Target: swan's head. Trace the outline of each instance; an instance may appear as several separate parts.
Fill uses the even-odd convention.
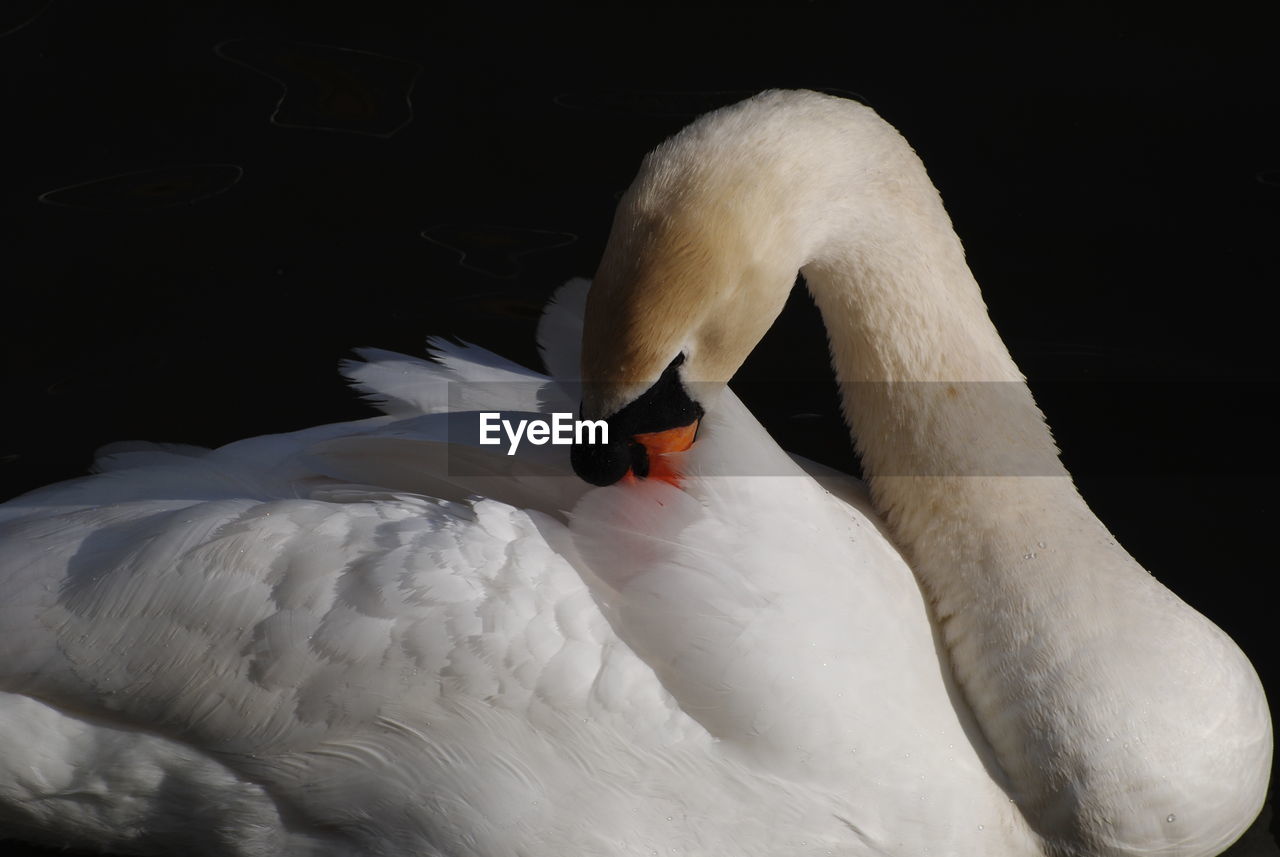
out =
[[[758,172],[696,160],[678,137],[650,155],[634,184],[621,201],[606,250],[586,304],[582,353],[583,419],[608,421],[610,443],[574,446],[571,459],[576,472],[589,483],[607,486],[627,476],[676,479],[664,456],[692,445],[700,419],[782,310],[800,263],[782,225],[789,220],[768,204],[771,195],[760,185]]]

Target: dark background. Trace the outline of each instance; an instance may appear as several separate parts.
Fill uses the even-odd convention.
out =
[[[431,5],[29,1],[0,5],[4,216],[0,244],[0,315],[5,353],[4,416],[0,436],[0,498],[86,471],[95,446],[118,439],[210,444],[368,414],[335,375],[336,362],[359,344],[420,353],[425,334],[453,334],[537,367],[531,331],[543,299],[566,278],[594,271],[617,199],[645,152],[701,112],[769,87],[810,87],[860,97],[908,136],[943,193],[997,324],[1033,385],[1088,502],[1142,564],[1230,633],[1252,657],[1276,701],[1280,677],[1275,641],[1276,512],[1271,412],[1276,394],[1273,294],[1280,279],[1280,158],[1274,12],[1206,7],[1187,14],[1081,5],[986,13],[814,2],[749,7],[425,8]],[[830,384],[820,320],[800,291],[740,376],[739,390],[785,446],[839,466],[855,467]]]

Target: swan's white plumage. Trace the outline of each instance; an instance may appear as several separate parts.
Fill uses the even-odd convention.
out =
[[[6,505],[2,542],[10,596],[2,611],[6,743],[47,749],[34,766],[50,783],[19,782],[49,814],[13,814],[30,799],[9,804],[13,831],[42,822],[58,837],[131,849],[139,844],[106,832],[135,826],[157,837],[174,835],[150,816],[187,810],[163,805],[161,781],[228,809],[220,837],[162,840],[162,846],[272,853],[325,847],[326,834],[291,833],[280,817],[298,813],[318,827],[347,819],[334,854],[361,847],[379,853],[563,853],[563,848],[646,854],[653,847],[768,854],[785,843],[801,854],[859,839],[833,814],[832,789],[840,779],[819,745],[796,756],[800,768],[785,772],[789,741],[813,742],[824,733],[769,725],[806,700],[773,696],[807,677],[792,675],[752,686],[753,655],[792,670],[767,634],[726,653],[700,623],[658,621],[651,598],[682,602],[685,616],[715,609],[740,624],[785,593],[737,591],[742,537],[787,500],[789,488],[824,499],[738,405],[726,410],[738,434],[775,459],[781,485],[741,487],[769,505],[755,518],[726,526],[716,514],[737,495],[693,497],[605,489],[572,522],[584,552],[631,550],[628,569],[615,564],[593,597],[566,556],[577,557],[571,534],[555,516],[487,500],[458,503],[332,480],[318,472],[339,440],[361,441],[378,469],[377,443],[390,443],[413,480],[412,443],[431,447],[429,414],[392,422],[382,419],[243,442],[204,454],[134,449],[139,465],[37,492]],[[747,721],[713,719],[714,735],[688,715],[607,621],[606,597],[641,640],[679,649],[691,634],[705,640],[696,679],[681,690],[745,695],[739,703],[770,703]],[[76,825],[63,822],[94,802],[72,782],[90,772],[109,747],[122,765],[96,783],[96,797],[115,814]],[[909,575],[868,521],[854,521],[874,554],[890,562],[897,595],[923,610]],[[840,800],[841,815],[873,841],[893,840],[892,823]],[[392,357],[383,370],[429,383],[443,373],[438,365]],[[492,355],[467,348],[451,355],[454,376],[503,365]],[[843,748],[860,766],[877,767],[886,749],[873,742]],[[922,611],[908,634],[939,676]],[[719,562],[694,578],[681,574],[680,551]],[[647,555],[652,573],[643,590],[622,580]],[[280,473],[313,496],[280,498]],[[85,494],[96,490],[108,505],[86,506]],[[269,473],[257,470],[269,454],[278,458]],[[828,645],[805,654],[841,657]],[[317,466],[304,478],[294,458]],[[174,499],[136,500],[148,491]],[[756,822],[738,817],[754,805]],[[578,483],[563,473],[546,481]]]
[[[214,451],[133,445],[107,449],[99,475],[33,492],[0,507],[0,830],[41,840],[149,853],[509,855],[615,854],[766,855],[1032,855],[1054,852],[1212,855],[1241,831],[1262,797],[1255,780],[1270,750],[1269,719],[1252,671],[1227,639],[1157,585],[1119,583],[1109,596],[1130,605],[1128,645],[1157,645],[1172,629],[1204,641],[1201,660],[1174,661],[1183,679],[1246,705],[1225,712],[1226,734],[1187,711],[1188,738],[1211,737],[1238,779],[1215,791],[1198,768],[1167,788],[1114,795],[1102,770],[1134,771],[1134,754],[1175,772],[1186,747],[1130,746],[1124,728],[1152,722],[1145,711],[1116,711],[1117,746],[1087,734],[1067,751],[1099,754],[1052,793],[1082,796],[1082,816],[1056,819],[1018,762],[1036,758],[1050,739],[1025,732],[1005,685],[1026,680],[1093,725],[1097,699],[1070,696],[1077,683],[1040,670],[1112,668],[1087,645],[1106,628],[1053,628],[1054,601],[1064,593],[1050,572],[1041,614],[1003,660],[985,652],[981,621],[935,633],[925,595],[858,490],[824,473],[833,495],[784,454],[731,393],[723,394],[682,463],[683,487],[649,483],[587,491],[558,447],[523,446],[519,455],[463,443],[459,427],[479,409],[521,413],[574,409],[581,392],[472,347],[435,342],[436,363],[370,349],[345,371],[387,416],[238,442]],[[890,165],[906,158],[870,111],[816,95],[773,93],[704,121],[685,135],[695,141],[760,120],[783,128],[830,113],[861,128]],[[1000,615],[1028,609],[1027,596],[974,577],[964,546],[882,483],[899,528],[918,528],[917,560],[928,566],[952,538],[959,584],[925,589],[943,610],[970,584]],[[539,341],[553,378],[575,376],[586,282],[562,290],[540,325]],[[1051,568],[1059,544],[1113,563],[1116,549],[1085,508],[1072,510],[1028,571]],[[1180,704],[1155,678],[1140,690],[1161,705]],[[827,323],[856,310],[820,292]],[[819,284],[839,275],[837,259],[805,270]],[[1022,489],[996,480],[985,489],[1023,502]],[[907,347],[908,364],[933,366],[921,343]],[[886,363],[880,350],[854,343],[864,364]],[[977,725],[963,697],[967,691],[988,720]],[[1075,645],[1084,656],[1053,661]],[[966,691],[950,677],[954,658]]]

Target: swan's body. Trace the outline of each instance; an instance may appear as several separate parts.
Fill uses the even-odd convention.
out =
[[[33,492],[0,508],[0,833],[147,853],[507,855],[859,855],[1216,854],[1244,830],[1261,805],[1271,756],[1270,716],[1252,667],[1230,640],[1134,564],[1077,496],[1027,389],[990,323],[940,201],[910,148],[867,108],[810,93],[770,93],[703,119],[652,155],[624,202],[586,313],[584,411],[614,419],[680,354],[679,380],[707,410],[698,442],[680,461],[680,487],[649,481],[587,491],[560,448],[526,446],[521,457],[457,442],[465,412],[573,410],[578,393],[473,349],[450,349],[442,366],[376,352],[352,376],[385,403],[388,417],[239,442],[215,451],[126,448],[106,457],[106,474]],[[803,269],[825,318],[849,416],[889,531],[846,479],[819,483],[784,455],[730,393],[717,391],[776,315],[797,269]],[[572,288],[539,331],[553,376],[574,377],[582,287]]]

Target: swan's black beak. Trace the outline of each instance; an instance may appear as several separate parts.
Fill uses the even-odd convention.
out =
[[[574,444],[571,450],[571,463],[576,473],[587,482],[597,485],[611,485],[627,477],[660,479],[677,485],[680,477],[666,456],[671,453],[687,450],[694,442],[704,410],[687,392],[676,370],[685,358],[680,354],[667,368],[656,382],[640,396],[606,419],[608,434],[608,442]]]

